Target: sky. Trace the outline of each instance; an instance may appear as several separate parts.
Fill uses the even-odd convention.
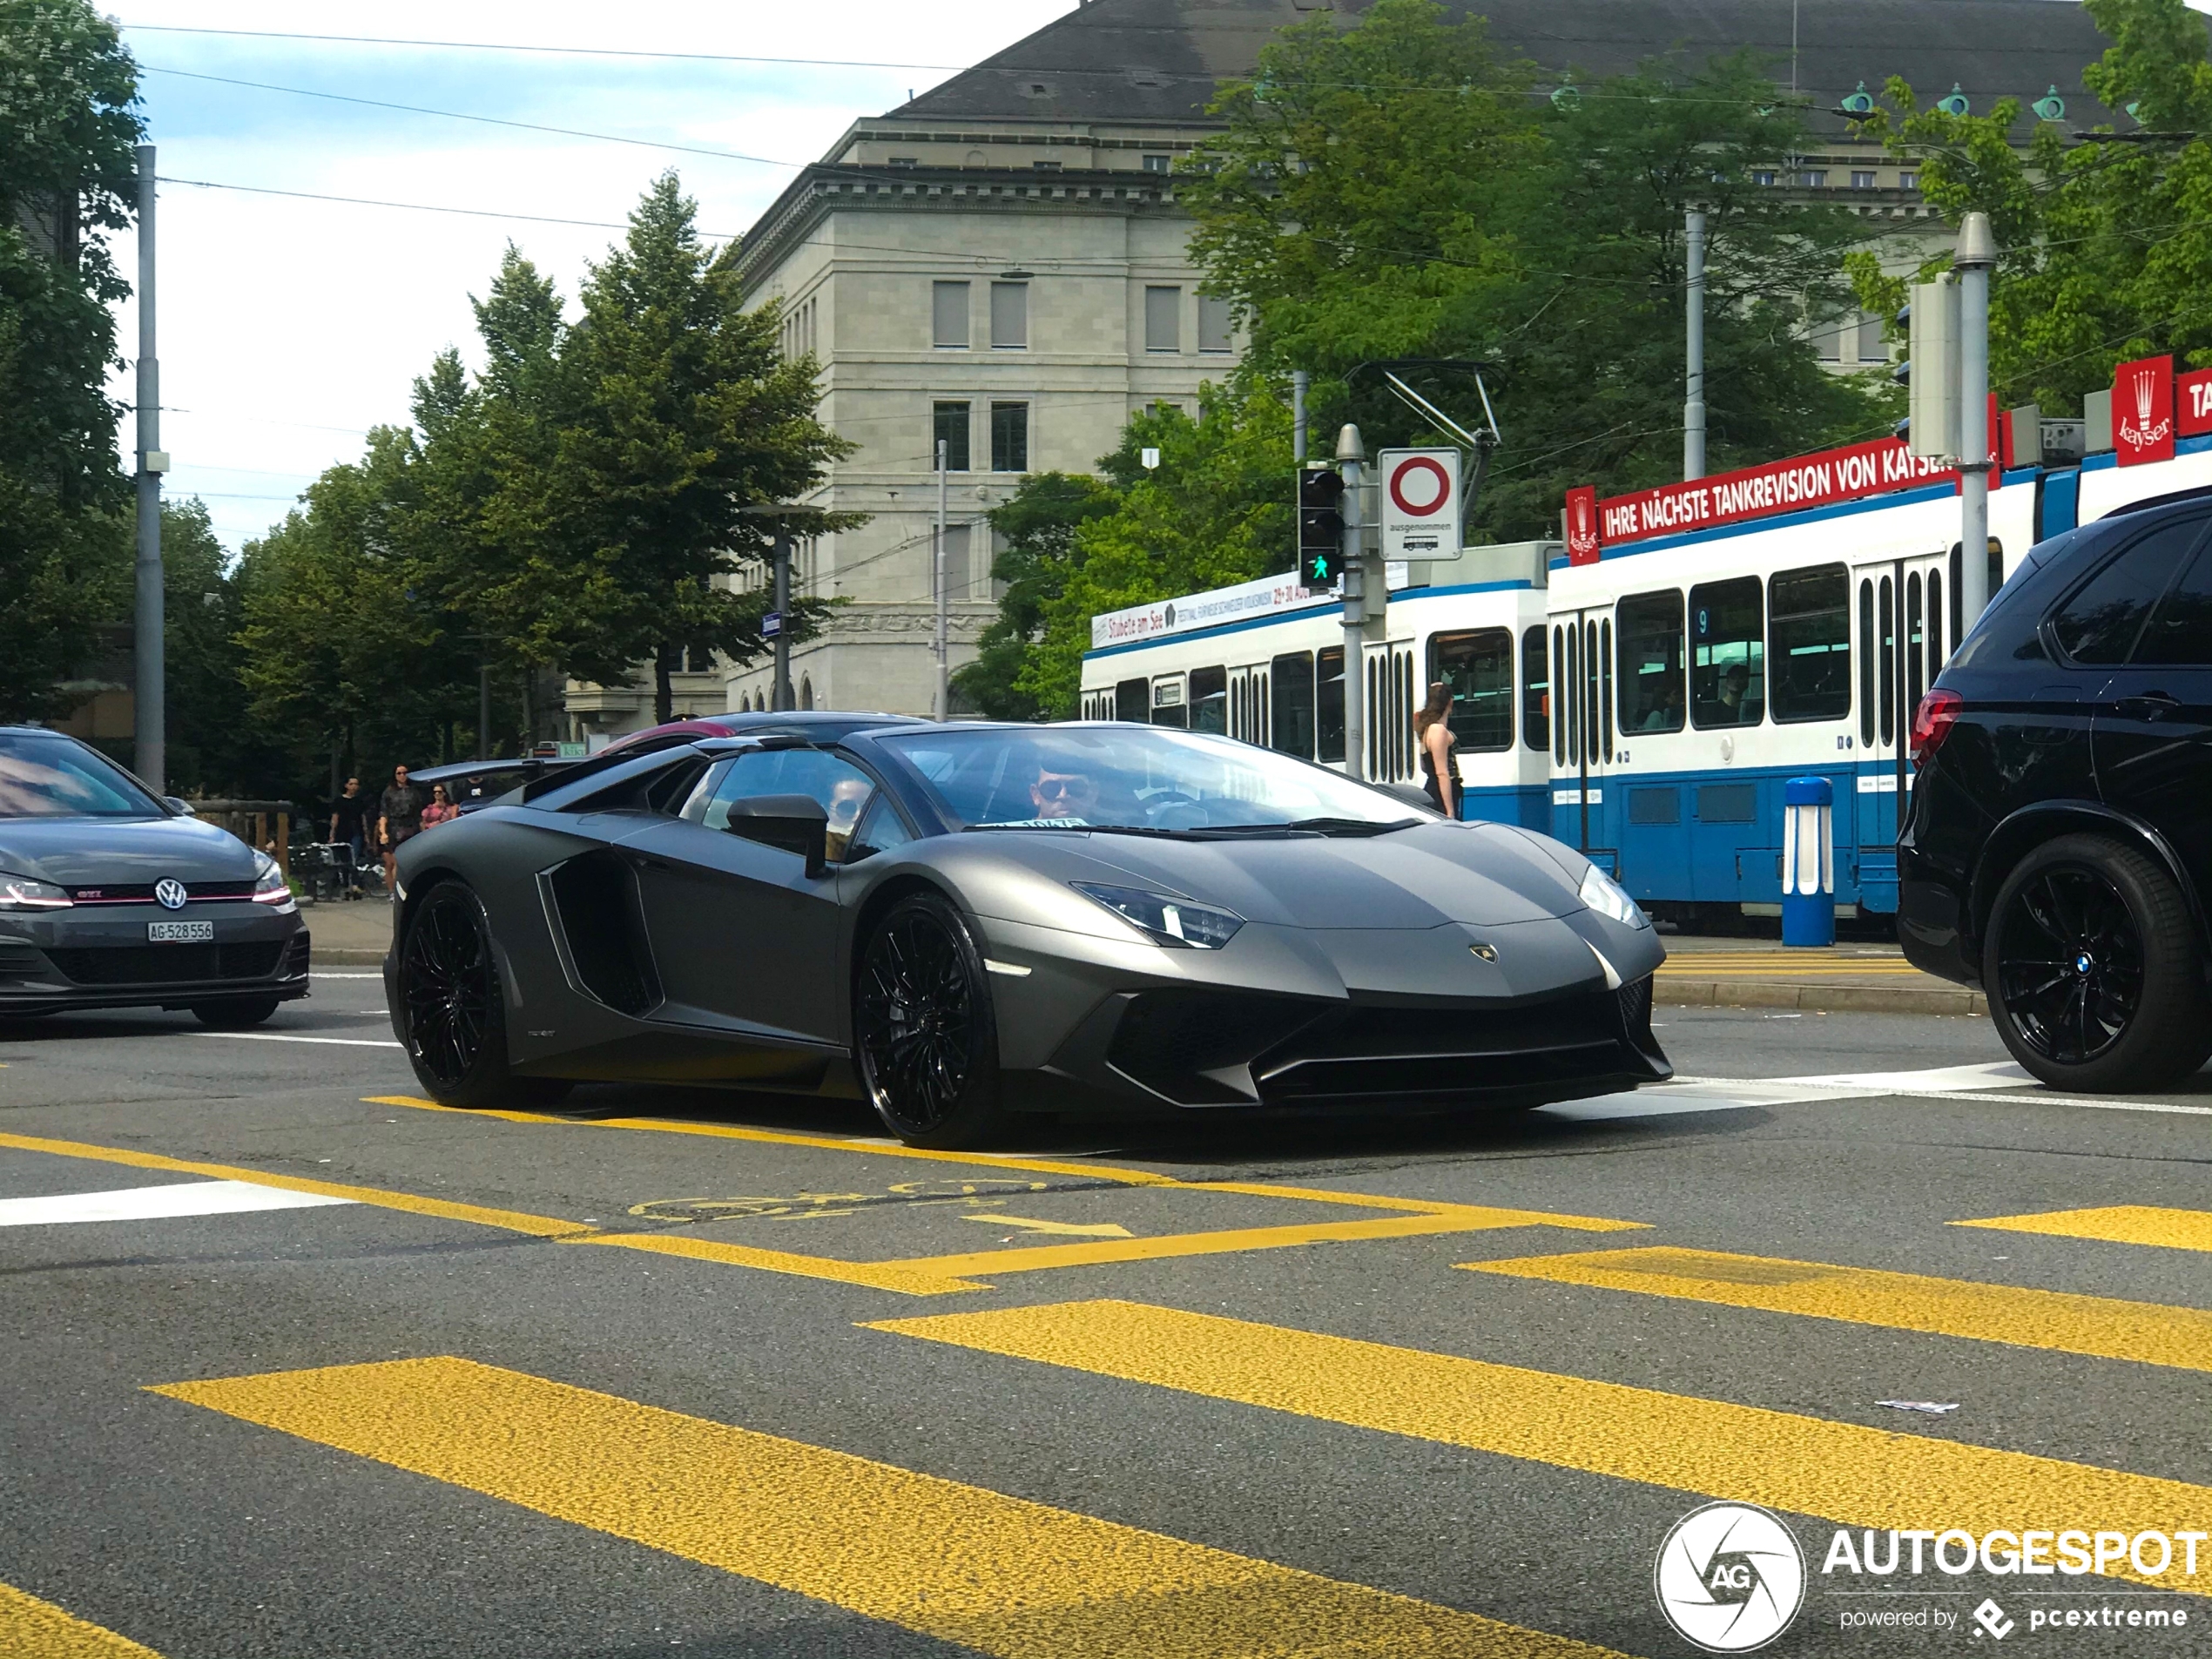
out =
[[[821,0],[807,5],[637,0],[621,7],[463,0],[305,7],[260,0],[131,0],[111,13],[140,67],[144,112],[158,162],[158,343],[171,498],[198,495],[232,553],[280,520],[302,489],[329,465],[357,457],[371,425],[408,422],[411,383],[448,344],[477,361],[469,294],[483,294],[511,239],[570,300],[651,179],[674,165],[714,240],[742,233],[787,183],[857,118],[879,114],[1074,9],[1075,0],[977,0],[927,8],[887,0]],[[591,49],[577,55],[245,38],[185,30],[258,30]],[[273,86],[582,131],[650,144],[563,137],[273,90]],[[562,225],[300,199],[204,184],[598,222]],[[867,60],[890,68],[613,57],[609,51]],[[124,355],[138,350],[135,302],[118,316]],[[120,268],[136,273],[136,235],[115,242]],[[673,152],[651,144],[739,152],[759,162]],[[135,395],[127,368],[111,388],[126,404]],[[118,436],[125,455],[136,448],[127,415]]]

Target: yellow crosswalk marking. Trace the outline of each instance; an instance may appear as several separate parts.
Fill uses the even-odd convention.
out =
[[[2212,1312],[1822,1264],[1660,1247],[1565,1254],[1460,1264],[1475,1271],[2159,1365],[2212,1372]]]
[[[1976,1534],[2031,1524],[2169,1531],[2212,1527],[2212,1488],[1993,1448],[1157,1306],[1101,1300],[879,1322],[873,1328],[1320,1419],[1884,1530],[1965,1527]],[[2109,1571],[2168,1589],[2205,1589],[2207,1580],[2182,1578],[2177,1560],[2164,1578],[2138,1575],[2124,1561]]]
[[[9,1585],[0,1583],[0,1651],[11,1659],[161,1659],[154,1651],[110,1630],[73,1616],[58,1607]]]
[[[2212,1212],[2139,1205],[2119,1205],[1955,1222],[1956,1225],[2212,1252]]]
[[[1008,1659],[1603,1659],[1608,1650],[1447,1608],[808,1445],[456,1358],[442,1357],[168,1385],[154,1391]]]

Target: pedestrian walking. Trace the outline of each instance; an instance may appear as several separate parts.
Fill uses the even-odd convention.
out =
[[[347,778],[342,793],[333,800],[328,837],[329,843],[347,847],[350,863],[344,878],[347,893],[358,892],[361,876],[369,863],[367,837],[367,819],[371,802],[363,795],[359,777]]]
[[[1414,718],[1425,789],[1440,811],[1456,820],[1460,815],[1460,783],[1456,759],[1457,738],[1448,722],[1453,698],[1447,682],[1439,681],[1431,685],[1428,699]]]
[[[381,792],[377,829],[378,843],[383,865],[388,897],[396,887],[395,855],[398,847],[420,832],[425,799],[422,792],[409,782],[409,768],[401,764],[395,768],[393,785]]]
[[[460,816],[458,806],[449,799],[446,785],[442,783],[433,786],[431,800],[422,808],[421,823],[424,831]]]

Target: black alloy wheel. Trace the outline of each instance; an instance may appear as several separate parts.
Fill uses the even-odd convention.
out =
[[[2172,877],[2146,853],[2107,836],[2066,836],[2031,851],[2002,887],[1992,913],[1986,948],[1985,981],[2001,1036],[2023,1067],[2054,1087],[2108,1090],[2168,1087],[2197,1069],[2212,1049],[2195,924]]]
[[[440,1103],[471,1109],[550,1102],[568,1091],[566,1082],[517,1076],[509,1070],[500,980],[485,914],[475,894],[457,881],[444,881],[422,897],[408,921],[400,954],[396,990],[408,1056],[425,1090]]]
[[[897,902],[869,936],[858,965],[854,994],[856,1063],[871,1103],[891,1130],[910,1144],[929,1147],[969,1147],[989,1136],[1001,1124],[994,1008],[980,953],[959,911],[935,894],[916,894]]]

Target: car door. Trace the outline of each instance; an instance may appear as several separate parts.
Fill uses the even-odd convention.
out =
[[[837,860],[876,786],[867,773],[844,757],[806,746],[743,751],[711,771],[680,813],[626,839],[622,846],[637,869],[642,904],[669,1006],[663,1017],[735,1023],[773,1038],[842,1043],[845,1000],[836,977],[840,909],[834,870],[809,877],[803,855],[736,835],[728,830],[730,804],[740,799],[798,794],[819,800],[830,818],[830,858]]]
[[[2212,536],[2206,516],[2194,515],[2161,523],[2135,540],[2058,609],[2051,624],[2070,656],[2117,660],[2109,679],[2095,698],[2090,720],[2092,760],[2099,793],[2107,803],[2153,824],[2175,846],[2201,882],[2212,869]]]

